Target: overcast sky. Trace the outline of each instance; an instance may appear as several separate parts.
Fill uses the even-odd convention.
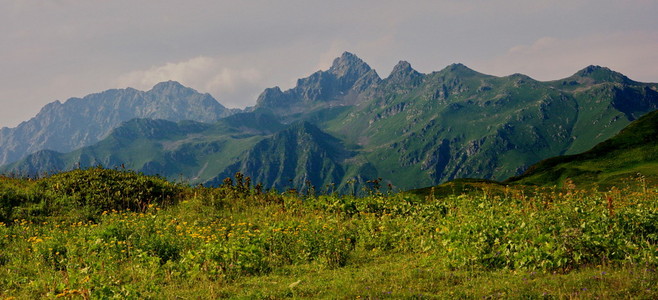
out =
[[[1,0],[0,8],[0,126],[12,127],[32,117],[47,103],[116,88],[132,87],[147,91],[157,82],[175,80],[200,92],[208,92],[226,106],[242,108],[254,104],[259,93],[267,87],[278,86],[285,90],[292,87],[297,79],[330,66],[333,59],[345,51],[355,53],[385,78],[399,60],[407,60],[417,70],[424,73],[440,70],[452,63],[460,62],[479,72],[501,76],[520,72],[539,80],[553,80],[566,77],[591,64],[606,66],[639,81],[658,82],[658,0],[437,0],[433,1],[339,0],[262,0],[225,1],[221,0]]]

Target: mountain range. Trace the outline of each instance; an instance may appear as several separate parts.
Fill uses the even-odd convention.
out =
[[[402,190],[433,185],[456,178],[473,177],[500,180],[521,174],[533,164],[550,157],[580,153],[614,136],[633,121],[658,108],[658,84],[637,82],[604,67],[590,66],[565,79],[541,82],[521,74],[499,77],[479,73],[461,64],[453,64],[440,71],[424,74],[414,70],[408,62],[400,61],[388,77],[382,78],[364,62],[353,54],[347,52],[335,60],[330,68],[298,80],[295,87],[284,91],[277,87],[267,89],[258,97],[256,105],[243,111],[227,110],[208,95],[202,95],[174,82],[161,83],[148,92],[132,90],[113,90],[45,107],[35,118],[12,129],[4,128],[0,137],[2,154],[19,147],[5,141],[25,140],[22,152],[17,150],[0,172],[21,175],[33,175],[101,164],[107,167],[122,166],[149,174],[156,174],[193,183],[217,184],[240,171],[266,187],[280,189],[313,186],[345,190],[378,178]],[[131,111],[150,111],[120,119],[117,104],[133,98],[168,99],[152,105],[161,109],[175,107],[167,114],[157,109],[145,110],[135,104]],[[58,121],[82,114],[87,117],[85,126],[97,128],[89,132],[75,124]],[[86,113],[78,107],[95,99],[104,109]],[[48,108],[65,106],[72,101],[78,103],[69,110]],[[69,134],[65,140],[54,134],[65,130]],[[31,142],[35,132],[45,137]],[[33,153],[17,161],[20,153]]]
[[[233,113],[208,94],[201,94],[176,82],[170,81],[157,84],[149,91],[143,92],[131,88],[110,90],[80,98],[71,98],[63,103],[56,101],[44,106],[35,117],[18,125],[14,128],[0,128],[0,165],[14,162],[27,154],[46,149],[62,152],[66,152],[96,143],[106,136],[123,122],[136,118],[164,119],[173,121],[194,120],[205,122],[214,122]]]

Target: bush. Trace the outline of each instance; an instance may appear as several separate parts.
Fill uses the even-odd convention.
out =
[[[154,176],[147,176],[132,171],[103,169],[99,167],[82,170],[76,170],[55,175],[39,180],[37,186],[51,201],[64,200],[70,205],[81,207],[87,207],[98,212],[105,210],[130,210],[143,211],[151,204],[166,205],[173,204],[180,196],[184,189],[179,185],[170,182],[162,178]]]

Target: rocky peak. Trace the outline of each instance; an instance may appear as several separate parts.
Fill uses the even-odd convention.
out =
[[[413,69],[410,64],[406,61],[399,61],[399,63],[395,66],[387,79],[387,81],[400,83],[404,82],[408,82],[422,76],[422,74]]]
[[[394,67],[391,73],[391,74],[400,73],[408,73],[413,70],[409,62],[401,60]]]
[[[575,74],[582,76],[587,76],[594,73],[598,71],[598,72],[602,71],[604,72],[611,71],[610,69],[596,65],[589,65]]]
[[[283,105],[285,101],[285,95],[278,86],[271,88],[267,88],[258,96],[257,101],[257,106],[270,106]]]
[[[178,88],[176,89],[184,88],[188,88],[176,81],[170,80],[162,82],[156,84],[152,89],[155,90],[159,90],[171,88]]]
[[[40,113],[45,113],[49,111],[51,111],[63,105],[61,101],[60,100],[56,100],[47,104],[43,107],[41,108]]]
[[[597,65],[590,65],[582,69],[575,74],[576,75],[584,77],[590,77],[598,75],[606,74],[607,75],[615,75],[620,74],[618,75],[625,76],[612,70],[606,67],[604,67]]]
[[[337,78],[348,77],[356,79],[371,70],[370,66],[363,61],[355,55],[349,52],[344,52],[342,55],[334,60],[332,65],[328,72],[334,74]]]
[[[465,65],[461,63],[454,63],[447,67],[447,69],[453,72],[456,72],[466,74],[476,74],[477,72],[471,69]]]
[[[153,93],[166,95],[179,96],[183,96],[198,93],[197,91],[191,88],[185,86],[178,82],[169,80],[171,81],[161,82],[155,85],[148,93]]]
[[[614,71],[606,67],[595,65],[590,65],[579,71],[575,73],[572,77],[576,77],[585,78],[591,80],[595,82],[610,82],[629,83],[634,82],[624,75],[620,73]]]
[[[283,94],[282,90],[277,86],[270,88],[266,88],[261,94],[258,98],[259,99],[266,97],[279,96]]]

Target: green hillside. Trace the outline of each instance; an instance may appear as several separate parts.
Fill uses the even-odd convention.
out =
[[[658,111],[654,111],[633,122],[614,137],[601,143],[581,154],[556,157],[542,161],[528,169],[523,175],[509,179],[507,183],[515,183],[541,185],[562,185],[567,179],[578,185],[598,185],[604,187],[622,184],[624,180],[637,179],[649,184],[658,182]]]
[[[441,71],[427,75],[406,76],[393,73],[379,85],[372,101],[360,105],[323,124],[328,132],[356,146],[377,172],[378,177],[389,179],[397,186],[409,188],[430,185],[461,177],[470,177],[500,180],[516,175],[532,164],[548,157],[583,151],[612,136],[635,119],[639,111],[651,112],[658,102],[658,93],[640,84],[633,86],[622,82],[583,82],[578,90],[558,89],[550,83],[542,83],[522,75],[496,77],[480,74],[461,65],[453,65]],[[637,111],[626,113],[619,109],[621,102],[633,107],[631,100],[636,102]],[[401,84],[399,78],[410,78],[408,83]],[[407,69],[410,75],[415,71]]]

